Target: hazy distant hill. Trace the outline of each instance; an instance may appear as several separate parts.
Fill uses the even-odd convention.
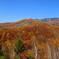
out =
[[[59,18],[47,18],[45,19],[41,19],[41,21],[49,23],[49,24],[59,26]]]
[[[41,21],[46,22],[54,21],[55,20],[59,19],[59,18],[48,18],[44,19],[41,19]]]

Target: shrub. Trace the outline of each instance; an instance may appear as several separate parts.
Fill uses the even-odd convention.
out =
[[[3,55],[5,59],[10,59],[8,53],[7,54],[4,50],[3,53]]]
[[[4,56],[0,56],[0,59],[5,59],[5,57]]]
[[[8,53],[7,53],[4,51],[0,51],[0,59],[10,59]]]
[[[33,59],[33,56],[28,56],[27,59]]]

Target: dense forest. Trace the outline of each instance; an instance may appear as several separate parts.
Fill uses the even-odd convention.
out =
[[[25,19],[17,22],[7,23],[1,23],[0,26],[0,59],[59,59],[59,26],[55,26],[50,24],[46,22],[44,22],[37,20],[29,19]]]

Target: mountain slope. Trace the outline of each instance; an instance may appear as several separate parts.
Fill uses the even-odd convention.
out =
[[[49,22],[50,24],[54,25],[59,26],[59,19]]]
[[[31,19],[25,19],[14,23],[10,23],[4,26],[5,29],[1,29],[0,32],[0,42],[2,45],[0,51],[1,49],[0,54],[1,54],[0,57],[7,57],[3,54],[4,52],[5,50],[5,54],[6,53],[8,58],[12,59],[16,58],[17,59],[30,59],[28,58],[33,59],[53,59],[51,58],[55,59],[53,58],[59,59],[59,55],[58,57],[59,53],[59,27],[57,26],[52,25],[48,23],[37,20]],[[1,53],[2,51],[3,53]]]
[[[48,24],[59,26],[59,18],[49,18],[45,19],[41,19],[41,21],[46,22],[50,23]]]

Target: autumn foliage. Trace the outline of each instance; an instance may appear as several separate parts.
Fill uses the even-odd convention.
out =
[[[35,44],[38,51],[38,55],[37,58],[43,59],[47,59],[51,56],[48,56],[49,52],[46,52],[50,49],[48,48],[52,49],[55,48],[53,49],[58,49],[59,45],[59,27],[58,26],[54,26],[47,23],[36,20],[30,19],[26,20],[28,19],[26,19],[15,23],[11,23],[4,26],[4,27],[5,28],[1,27],[0,32],[0,42],[2,45],[2,46],[1,50],[6,52],[7,54],[8,52],[9,58],[14,59],[12,58],[20,59],[18,58],[23,59],[28,59],[26,58],[30,59],[29,58],[35,59],[36,57],[35,56],[35,52],[36,54],[35,49],[33,54],[32,52],[34,51],[32,50],[36,48],[34,46]],[[8,26],[9,24],[9,28]],[[33,38],[34,36],[34,40]],[[58,56],[57,58],[59,58]],[[20,39],[22,40],[19,40]]]

